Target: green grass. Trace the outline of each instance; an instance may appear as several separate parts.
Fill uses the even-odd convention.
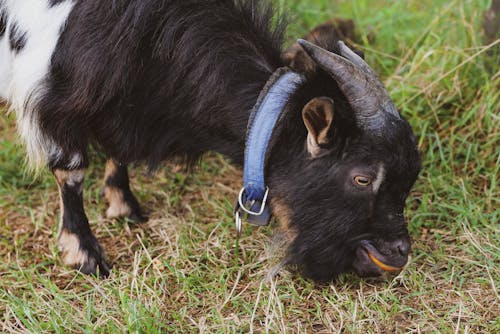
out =
[[[140,332],[165,332],[244,333],[248,332],[389,333],[395,332],[498,333],[500,329],[498,284],[500,279],[500,185],[500,66],[485,56],[489,46],[482,46],[481,20],[483,11],[490,4],[487,0],[449,1],[442,0],[374,1],[281,0],[291,11],[292,24],[289,30],[289,42],[331,17],[340,16],[355,19],[361,35],[368,61],[381,74],[394,100],[417,134],[424,159],[423,171],[408,201],[407,214],[414,243],[410,264],[398,275],[363,281],[353,275],[345,275],[333,284],[318,287],[283,270],[272,280],[266,279],[268,272],[277,264],[271,228],[246,228],[236,253],[231,205],[240,184],[241,173],[218,156],[208,155],[192,174],[172,163],[153,176],[148,175],[141,166],[132,169],[133,188],[143,206],[150,211],[150,222],[140,226],[104,219],[105,204],[100,195],[103,159],[96,154],[86,184],[85,202],[91,224],[114,266],[112,276],[106,280],[83,276],[61,265],[55,245],[58,197],[56,185],[47,171],[34,181],[23,169],[24,151],[17,144],[13,116],[0,116],[0,332]]]

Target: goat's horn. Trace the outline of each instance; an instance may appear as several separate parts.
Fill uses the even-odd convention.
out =
[[[340,55],[347,59],[360,68],[366,73],[371,76],[377,78],[376,74],[370,66],[365,62],[363,58],[362,58],[348,47],[346,45],[343,41],[338,41],[337,44],[338,47],[340,52]]]
[[[330,52],[307,41],[299,39],[298,42],[315,62],[325,71],[330,74],[337,83],[349,102],[355,114],[356,120],[358,124],[361,128],[374,129],[385,126],[387,113],[400,117],[395,107],[386,90],[371,68],[358,56],[344,44],[340,42],[339,47],[344,57],[338,55]]]

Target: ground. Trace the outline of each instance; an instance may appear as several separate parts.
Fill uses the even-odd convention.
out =
[[[423,171],[407,203],[409,230],[414,241],[412,255],[407,267],[398,275],[364,281],[348,273],[334,283],[318,286],[283,269],[273,280],[267,276],[279,261],[279,250],[273,247],[272,228],[246,227],[240,242],[236,243],[231,206],[241,184],[241,172],[219,156],[210,153],[192,172],[170,162],[152,176],[140,165],[132,169],[132,187],[150,216],[149,223],[138,225],[104,218],[105,204],[101,194],[104,158],[95,152],[85,188],[85,202],[92,227],[104,247],[113,266],[111,278],[104,280],[82,275],[62,265],[55,244],[58,215],[57,186],[48,171],[35,178],[24,169],[24,152],[15,134],[13,115],[0,117],[0,332],[48,332],[175,332],[232,333],[236,332],[365,333],[419,332],[500,333],[500,300],[497,289],[500,278],[500,228],[499,224],[500,188],[500,76],[498,63],[492,63],[491,52],[499,45],[500,40],[483,41],[482,24],[483,12],[491,3],[486,0],[355,1],[286,0],[291,22],[288,43],[329,18],[338,16],[353,18],[358,25],[367,59],[381,76],[400,111],[411,123],[417,135],[424,160]],[[282,9],[285,1],[277,1]]]

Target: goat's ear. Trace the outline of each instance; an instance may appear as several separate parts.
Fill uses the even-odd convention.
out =
[[[327,97],[320,97],[312,99],[303,109],[302,116],[305,125],[308,131],[307,142],[307,149],[313,158],[321,154],[321,146],[328,144],[330,138],[329,138],[328,134],[333,122],[334,114],[334,104],[333,100]]]

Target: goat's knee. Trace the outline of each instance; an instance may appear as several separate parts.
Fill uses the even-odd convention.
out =
[[[110,268],[105,259],[104,251],[91,231],[84,209],[83,202],[83,183],[85,175],[85,169],[72,170],[54,169],[53,172],[59,187],[61,206],[61,222],[58,243],[62,256],[63,261],[67,265],[75,268],[86,274],[96,274],[99,270],[100,276],[108,276]]]
[[[122,165],[111,159],[106,162],[104,194],[109,206],[106,212],[107,218],[118,218],[125,217],[137,222],[143,222],[148,219],[144,216],[137,200],[130,190],[128,173],[126,165]]]

